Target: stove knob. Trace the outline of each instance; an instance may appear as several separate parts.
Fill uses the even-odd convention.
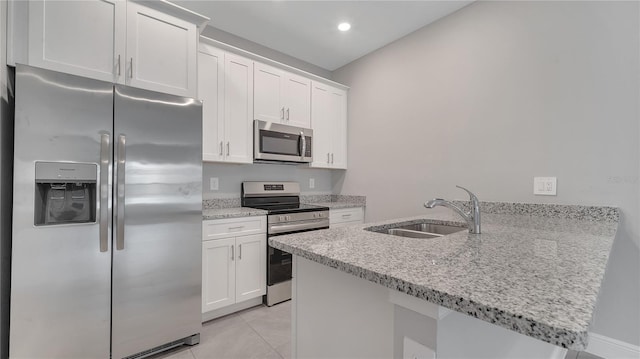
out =
[[[281,222],[285,220],[285,216],[279,216],[279,221]]]
[[[291,221],[291,216],[286,216],[287,221]]]

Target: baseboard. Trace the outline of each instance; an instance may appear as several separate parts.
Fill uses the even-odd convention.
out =
[[[591,354],[608,359],[640,359],[640,347],[595,333],[589,333],[589,345],[585,351]]]

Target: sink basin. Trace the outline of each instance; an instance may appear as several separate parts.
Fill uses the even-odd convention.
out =
[[[413,238],[436,238],[462,231],[469,230],[466,227],[431,223],[412,223],[408,224],[406,223],[398,223],[389,227],[390,226],[370,227],[365,229],[370,231],[397,236]]]
[[[429,223],[418,223],[396,227],[388,231],[397,230],[401,230],[422,232],[426,232],[430,234],[438,235],[442,236],[458,232],[468,228],[463,227],[446,225]],[[392,232],[388,234],[393,234]]]
[[[429,233],[420,231],[409,230],[403,229],[397,228],[399,229],[393,228],[395,229],[388,229],[387,234],[389,234],[403,237],[416,238],[433,238],[442,237],[442,235],[438,234]]]

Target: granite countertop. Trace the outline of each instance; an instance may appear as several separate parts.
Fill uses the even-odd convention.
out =
[[[360,202],[342,201],[338,201],[340,202],[312,202],[307,204],[309,204],[327,207],[330,209],[357,208],[360,207],[364,207],[364,205]]]
[[[229,208],[225,208],[203,209],[203,220],[212,220],[217,219],[232,218],[253,216],[257,216],[266,215],[267,211],[263,210],[245,207],[231,207]]]
[[[568,206],[549,205],[545,210],[535,209],[536,204],[528,207],[510,207],[515,214],[495,214],[482,212],[482,233],[478,235],[462,231],[436,239],[418,239],[395,236],[364,230],[370,227],[382,228],[398,222],[426,222],[465,225],[460,217],[446,208],[436,208],[421,216],[269,238],[271,246],[385,286],[540,340],[573,350],[584,350],[588,342],[588,331],[618,224],[618,210],[610,207],[583,207],[573,210]]]
[[[221,198],[207,199],[203,200],[203,220],[209,220],[253,216],[266,215],[268,211],[246,207],[241,207],[241,201],[239,197],[230,197],[228,198]],[[366,197],[362,196],[328,195],[303,195],[301,199],[303,203],[329,207],[331,209],[363,207],[366,205]]]

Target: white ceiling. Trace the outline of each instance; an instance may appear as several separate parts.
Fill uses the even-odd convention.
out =
[[[439,1],[258,1],[226,1],[174,0],[176,4],[211,18],[209,25],[323,68],[332,71],[350,62],[459,9],[474,1],[473,0],[457,1],[453,0]],[[344,21],[351,22],[352,28],[347,32],[337,31],[337,24]]]

